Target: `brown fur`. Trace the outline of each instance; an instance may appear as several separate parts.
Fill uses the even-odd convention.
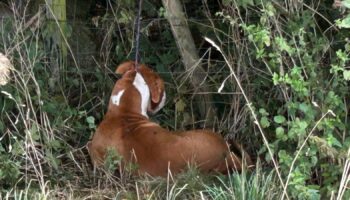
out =
[[[140,114],[140,109],[141,97],[139,92],[132,84],[136,73],[133,69],[133,62],[127,62],[118,67],[117,72],[124,74],[122,78],[116,82],[112,95],[124,89],[125,91],[118,106],[110,103],[109,107],[104,119],[98,127],[96,132],[93,137],[92,141],[87,144],[92,161],[95,166],[99,166],[103,164],[106,154],[108,148],[113,148],[124,158],[123,163],[136,163],[138,167],[137,173],[147,173],[154,176],[166,176],[169,169],[173,174],[178,173],[187,168],[189,164],[195,165],[203,172],[208,172],[215,171],[225,173],[229,169],[234,169],[240,171],[242,168],[242,160],[230,151],[225,141],[220,135],[208,130],[196,130],[181,132],[171,132],[150,121],[149,119]],[[161,96],[155,95],[164,93],[164,84],[162,79],[155,73],[143,64],[139,71],[149,86],[153,104],[159,103]]]

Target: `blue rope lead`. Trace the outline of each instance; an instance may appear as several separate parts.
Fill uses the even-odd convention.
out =
[[[142,0],[139,0],[138,11],[136,22],[136,33],[135,40],[136,44],[135,55],[135,62],[136,70],[137,70],[139,66],[138,65],[138,64],[140,60],[139,50],[140,36],[140,19],[142,8]]]

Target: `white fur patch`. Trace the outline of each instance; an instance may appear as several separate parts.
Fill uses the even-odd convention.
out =
[[[114,104],[118,106],[119,106],[120,102],[120,100],[124,92],[124,90],[119,91],[116,95],[113,95],[111,96],[112,104]]]
[[[137,73],[134,80],[133,84],[139,92],[141,96],[141,114],[148,118],[147,112],[147,108],[149,104],[150,100],[150,92],[149,88],[144,79],[140,73]]]
[[[163,96],[161,101],[155,109],[151,111],[153,115],[154,114],[158,112],[158,111],[164,107],[166,99],[166,93],[164,90]]]

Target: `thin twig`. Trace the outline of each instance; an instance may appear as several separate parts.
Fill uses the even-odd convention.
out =
[[[315,125],[310,132],[304,141],[293,160],[288,174],[286,184],[285,182],[283,193],[281,199],[282,200],[284,197],[284,195],[286,192],[289,182],[292,172],[294,166],[296,161],[299,156],[299,155],[306,144],[308,140],[314,131],[317,127],[318,125],[329,113],[335,116],[335,115],[332,110],[328,110],[327,113],[326,113],[317,121]]]
[[[246,101],[248,107],[251,112],[253,119],[254,117],[254,122],[257,126],[262,136],[263,140],[264,143],[268,150],[270,156],[275,168],[277,174],[279,178],[280,182],[283,187],[285,187],[280,173],[278,167],[277,163],[274,158],[273,155],[272,150],[270,149],[268,141],[261,127],[256,115],[252,106],[252,104],[249,100],[242,86],[241,85],[240,81],[237,77],[234,71],[232,66],[228,60],[226,55],[224,53],[216,43],[210,39],[206,37],[203,38],[207,41],[220,52],[226,62],[227,66],[228,65],[232,75],[236,81],[237,84],[241,91],[243,96]],[[289,199],[288,194],[286,194],[287,198],[288,199]],[[284,193],[287,191],[283,191]]]

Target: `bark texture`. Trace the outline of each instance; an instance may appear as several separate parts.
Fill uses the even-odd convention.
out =
[[[170,24],[172,31],[182,58],[183,63],[185,67],[186,71],[193,71],[191,78],[191,82],[196,92],[206,92],[210,91],[207,85],[204,81],[206,74],[201,66],[201,62],[196,49],[193,38],[190,31],[185,14],[183,11],[182,6],[179,0],[162,0],[163,5],[166,11],[166,15],[167,19]],[[197,94],[196,101],[200,102],[199,103],[199,110],[201,119],[205,119],[207,120],[206,124],[210,126],[213,122],[214,116],[214,111],[212,103],[212,98],[210,94]]]

